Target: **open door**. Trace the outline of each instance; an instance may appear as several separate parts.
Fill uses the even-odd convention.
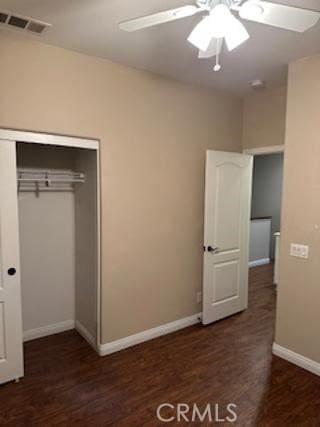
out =
[[[249,241],[252,176],[253,157],[247,155],[215,151],[207,151],[206,166],[205,211],[204,250],[203,299],[203,313],[202,320],[203,324],[208,324],[246,309],[248,302],[248,275]]]
[[[0,384],[19,378],[23,376],[22,322],[21,309],[20,280],[19,245],[17,202],[16,150],[15,141],[8,141],[0,140]]]

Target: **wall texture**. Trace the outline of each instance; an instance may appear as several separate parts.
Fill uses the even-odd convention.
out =
[[[183,84],[121,66],[102,59],[94,58],[2,33],[0,40],[0,126],[82,136],[101,138],[102,219],[102,344],[107,342],[196,313],[201,309],[196,302],[196,293],[201,288],[204,178],[205,149],[236,151],[241,150],[242,103],[239,99],[209,90]]]
[[[284,181],[280,267],[280,279],[278,297],[276,331],[276,340],[278,344],[314,360],[320,363],[320,342],[319,337],[320,315],[320,270],[319,266],[320,252],[320,155],[319,132],[320,100],[320,55],[301,60],[290,65],[289,71],[285,161],[284,172]],[[308,260],[297,259],[289,256],[290,242],[302,243],[310,246],[310,256]]]
[[[271,248],[270,253],[272,260],[274,257],[274,233],[280,231],[281,198],[282,194],[283,170],[283,153],[266,155],[259,156],[255,156],[254,161],[253,186],[252,201],[252,217],[272,217],[271,228]]]
[[[243,112],[243,125],[242,144],[243,148],[252,148],[279,145],[283,145],[285,140],[285,128],[286,106],[286,87],[269,90],[254,93],[245,98]]]

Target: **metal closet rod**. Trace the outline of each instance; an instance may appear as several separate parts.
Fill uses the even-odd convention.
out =
[[[85,183],[85,175],[79,172],[75,172],[68,170],[64,171],[60,170],[42,170],[20,168],[17,172],[17,177],[19,182],[42,182],[46,183],[50,182],[65,183]]]
[[[45,182],[45,183],[49,181],[52,182],[71,183],[84,183],[86,179],[82,178],[67,178],[63,179],[59,178],[50,178],[52,177],[44,178],[28,178],[18,177],[18,181],[21,182]]]
[[[78,184],[82,184],[85,183],[85,173],[76,172],[69,170],[31,169],[33,168],[18,168],[17,172],[18,192],[31,192],[35,191],[38,197],[40,191],[75,191]]]

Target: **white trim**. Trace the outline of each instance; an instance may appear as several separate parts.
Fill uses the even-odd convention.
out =
[[[96,321],[97,329],[96,333],[97,338],[95,344],[95,350],[98,351],[97,349],[101,342],[101,329],[102,319],[101,314],[102,310],[101,306],[102,302],[101,292],[102,274],[102,263],[101,259],[102,249],[102,229],[101,220],[102,216],[101,209],[102,204],[101,203],[102,196],[101,185],[101,180],[100,176],[101,170],[101,163],[100,150],[97,150],[96,154],[97,168],[97,213],[97,253],[97,292],[96,296],[97,300],[96,313]]]
[[[270,258],[263,258],[265,259],[260,259],[252,261],[249,262],[249,268],[253,267],[258,266],[269,264],[270,264],[271,261]]]
[[[43,133],[39,133],[27,131],[19,131],[10,129],[6,129],[0,128],[0,139],[8,140],[19,141],[27,143],[36,143],[48,145],[65,146],[69,147],[82,148],[97,150],[99,149],[99,141],[96,139],[91,139],[57,135]]]
[[[286,348],[281,346],[274,342],[273,345],[272,351],[274,355],[284,359],[316,375],[320,376],[320,363],[312,360],[306,357],[292,351]]]
[[[99,345],[99,352],[100,356],[104,356],[133,346],[152,339],[165,335],[196,324],[200,322],[199,318],[202,314],[200,313],[182,319],[159,326],[136,334],[105,344]]]
[[[97,305],[96,309],[97,325],[97,334],[98,344],[101,340],[101,237],[101,195],[101,186],[100,173],[101,169],[100,158],[100,140],[93,138],[92,139],[60,135],[50,134],[38,132],[25,131],[2,128],[0,128],[0,144],[2,139],[20,142],[29,143],[60,146],[95,150],[97,158],[97,244],[97,255],[98,259],[97,272]],[[96,344],[94,349],[97,349]]]
[[[243,153],[245,154],[252,155],[260,155],[277,153],[281,153],[285,151],[285,145],[278,145],[276,146],[272,146],[255,148],[243,149]]]
[[[94,350],[98,350],[97,349],[96,341],[94,337],[84,326],[80,321],[76,320],[75,323],[75,328],[80,335],[85,339]]]
[[[33,340],[39,338],[63,332],[69,330],[74,329],[76,323],[72,320],[68,320],[66,321],[65,321],[41,327],[35,329],[29,330],[23,332],[23,341],[25,342]]]

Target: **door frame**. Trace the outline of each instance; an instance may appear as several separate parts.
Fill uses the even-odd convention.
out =
[[[262,155],[274,154],[281,153],[285,154],[285,145],[283,144],[284,145],[271,146],[259,147],[244,149],[242,151],[243,154],[248,154],[253,155],[253,157],[257,156]],[[282,218],[282,213],[283,205],[281,204],[280,218]],[[274,273],[274,283],[275,281],[275,275],[279,275],[278,271]],[[281,244],[281,241],[279,241],[279,248]],[[282,196],[283,198],[283,193]]]
[[[255,156],[262,155],[273,154],[280,153],[284,153],[285,151],[285,145],[276,145],[278,146],[273,146],[259,147],[243,149],[242,152],[243,154],[247,154]]]
[[[10,140],[14,142],[32,143],[33,144],[49,145],[78,148],[87,149],[96,151],[97,165],[97,248],[97,308],[97,341],[94,348],[97,352],[101,345],[101,262],[101,187],[100,172],[101,168],[100,159],[100,140],[96,138],[86,138],[64,135],[52,134],[40,132],[15,130],[15,129],[0,128],[0,140]]]

